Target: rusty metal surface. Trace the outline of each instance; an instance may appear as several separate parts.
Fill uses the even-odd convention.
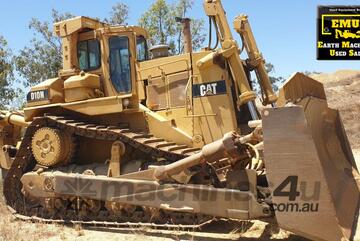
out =
[[[274,193],[272,198],[274,205],[295,206],[314,205],[314,210],[300,212],[296,209],[284,212],[280,210],[275,212],[277,221],[281,227],[315,240],[352,240],[353,225],[357,220],[359,197],[359,186],[355,181],[360,177],[349,158],[348,149],[341,147],[347,143],[341,143],[342,137],[338,134],[342,132],[338,127],[338,120],[327,106],[325,100],[314,98],[308,98],[304,100],[305,106],[291,106],[264,110],[263,115],[264,139],[264,150],[267,172],[267,177],[271,188]],[[282,184],[290,176],[297,186],[279,195],[274,189]]]

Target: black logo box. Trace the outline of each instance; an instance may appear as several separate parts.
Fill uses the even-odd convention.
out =
[[[192,88],[192,93],[194,98],[199,97],[203,97],[217,95],[225,94],[227,93],[226,88],[226,84],[225,80],[220,80],[218,81],[210,82],[198,84],[194,84]]]
[[[357,44],[360,46],[360,31],[358,35],[359,38],[346,38],[342,37],[336,38],[336,28],[342,32],[346,30],[356,35],[360,28],[346,27],[332,28],[332,19],[353,19],[356,21],[360,20],[360,6],[329,5],[327,6],[318,6],[317,31],[317,60],[359,60],[360,56],[350,56],[350,49],[354,52],[360,52],[360,47],[349,48],[343,48],[343,42],[350,42],[350,44]],[[347,53],[345,56],[340,55],[336,56],[331,56],[330,52],[331,48],[337,54]],[[319,42],[323,42],[323,45],[332,45],[331,47],[321,48],[319,46]]]

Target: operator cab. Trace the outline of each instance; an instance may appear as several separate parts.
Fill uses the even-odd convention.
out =
[[[131,70],[129,41],[128,37],[124,36],[111,36],[109,39],[109,60],[110,78],[113,85],[118,93],[127,93],[131,92],[132,87],[131,78]]]
[[[132,73],[131,69],[133,68],[131,60],[131,40],[128,35],[122,35],[123,31],[119,31],[118,34],[111,34],[105,42],[103,48],[108,49],[107,53],[109,74],[110,79],[113,87],[117,93],[125,93],[123,94],[131,93],[133,88]],[[101,46],[100,41],[97,37],[96,39],[91,39],[79,41],[78,40],[77,47],[78,66],[81,71],[92,72],[99,74],[97,70],[101,67]],[[147,39],[142,35],[136,36],[136,61],[140,62],[148,60],[148,54]],[[84,35],[88,35],[85,31]],[[103,72],[104,70],[99,71]]]
[[[78,41],[77,46],[79,69],[83,71],[89,71],[98,69],[101,65],[101,60],[100,41],[97,39],[90,39],[88,40]]]
[[[135,63],[148,60],[147,33],[143,28],[135,26],[110,26],[106,24],[90,18],[81,17],[64,21],[55,25],[55,31],[60,28],[60,32],[56,33],[63,38],[65,45],[68,40],[78,42],[75,44],[70,44],[76,46],[76,56],[71,56],[74,52],[64,47],[64,69],[60,72],[78,73],[82,71],[89,74],[99,75],[101,84],[100,89],[104,94],[104,96],[110,96],[126,94],[136,94],[134,90],[135,82]],[[72,24],[77,25],[77,31],[65,34],[61,32],[62,27],[69,28]],[[93,27],[89,28],[90,22]],[[70,67],[70,71],[66,68]]]
[[[94,110],[83,108],[87,105],[81,102],[93,100],[109,108],[103,110],[104,113],[115,112],[120,112],[124,109],[133,108],[137,108],[139,102],[136,77],[136,65],[149,59],[147,41],[148,34],[146,30],[137,26],[112,26],[87,17],[78,17],[66,20],[54,24],[54,33],[62,39],[63,66],[57,78],[50,79],[32,87],[28,95],[27,106],[30,120],[33,115],[37,115],[37,111],[41,105],[46,109],[46,105],[55,104],[68,109],[85,114],[96,114]],[[30,108],[35,106],[37,110],[34,110]],[[65,105],[70,102],[72,105]],[[129,103],[123,106],[122,103]]]

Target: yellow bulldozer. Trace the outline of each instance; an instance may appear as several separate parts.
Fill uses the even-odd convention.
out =
[[[313,240],[353,240],[359,208],[359,175],[338,110],[329,109],[322,84],[300,73],[293,74],[281,88],[278,95],[273,90],[265,68],[265,62],[258,48],[246,15],[236,16],[232,27],[241,37],[242,49],[235,40],[220,0],[204,0],[204,9],[214,32],[209,38],[218,41],[197,52],[192,51],[189,19],[182,19],[185,53],[170,57],[168,46],[161,45],[148,48],[146,30],[138,26],[112,26],[87,17],[77,17],[54,24],[54,33],[62,39],[63,67],[57,76],[30,88],[25,109],[17,112],[2,111],[0,115],[1,137],[0,163],[3,174],[3,189],[6,203],[18,218],[114,226],[128,225],[171,228],[176,227],[189,228],[200,227],[217,219],[276,221],[280,227]],[[250,76],[253,71],[261,90],[260,100],[265,107],[259,110],[255,104],[254,82]],[[247,59],[239,58],[242,51],[246,51]]]

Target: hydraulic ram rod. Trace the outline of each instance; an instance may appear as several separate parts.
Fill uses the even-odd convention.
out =
[[[21,113],[17,112],[1,111],[0,112],[0,126],[14,125],[15,126],[27,127],[29,124],[29,123],[25,121],[24,117]]]
[[[240,155],[235,144],[238,136],[234,131],[229,133],[225,134],[223,138],[219,140],[209,144],[205,145],[200,152],[194,155],[185,158],[176,162],[163,166],[152,167],[155,169],[154,176],[160,180],[173,175],[177,174],[182,171],[193,166],[197,165],[201,163],[209,162],[210,163],[223,158],[236,158]]]

